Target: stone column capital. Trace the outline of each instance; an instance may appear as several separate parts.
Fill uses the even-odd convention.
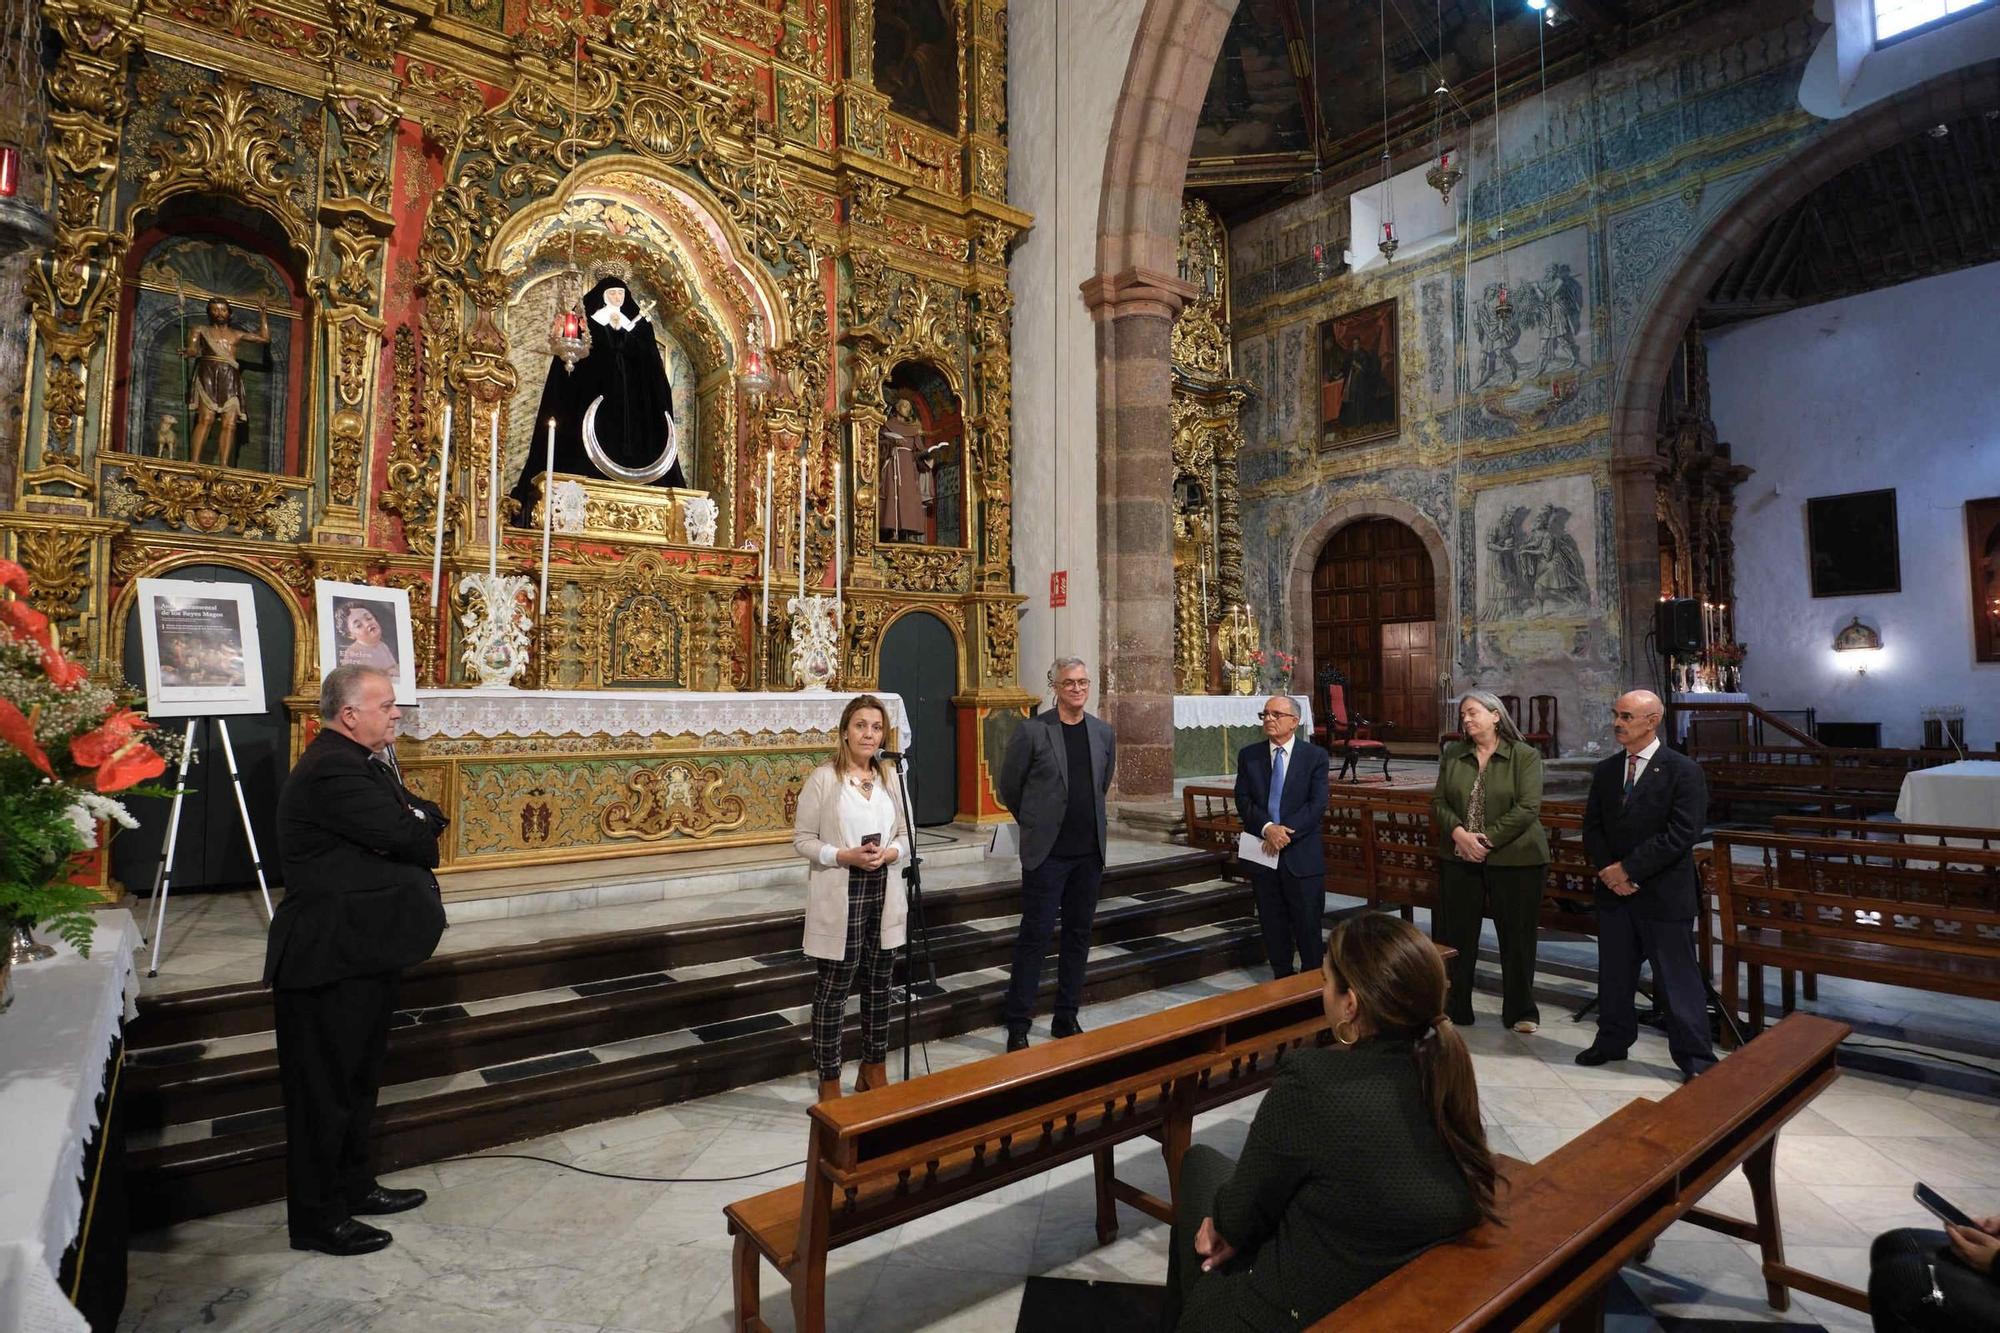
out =
[[[1175,276],[1134,268],[1112,275],[1098,274],[1080,285],[1087,307],[1096,320],[1105,321],[1136,315],[1172,320],[1187,301],[1197,294],[1197,287]]]

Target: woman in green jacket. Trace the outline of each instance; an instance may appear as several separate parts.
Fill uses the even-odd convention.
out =
[[[1475,1022],[1471,999],[1482,920],[1489,914],[1494,921],[1502,964],[1502,1024],[1522,1034],[1536,1032],[1540,1018],[1533,994],[1540,901],[1551,852],[1540,820],[1543,774],[1540,753],[1525,741],[1497,696],[1481,689],[1464,694],[1458,710],[1465,738],[1444,748],[1432,805],[1434,824],[1440,838],[1439,907],[1433,918],[1433,939],[1458,951],[1448,967],[1450,1017],[1459,1026]]]
[[[1308,1327],[1429,1248],[1493,1216],[1495,1169],[1481,1125],[1473,1066],[1465,1044],[1443,1012],[1446,986],[1440,955],[1418,929],[1391,913],[1365,913],[1344,921],[1331,932],[1322,966],[1322,999],[1337,1046],[1288,1052],[1258,1109],[1238,1163],[1204,1144],[1187,1149],[1178,1172],[1164,1328],[1190,1333],[1259,1333]]]

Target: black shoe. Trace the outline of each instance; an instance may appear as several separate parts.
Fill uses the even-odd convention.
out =
[[[317,1232],[305,1234],[292,1233],[289,1246],[295,1250],[313,1250],[340,1257],[356,1256],[381,1250],[392,1242],[392,1234],[349,1218],[344,1218]]]
[[[1030,1044],[1028,1029],[1009,1029],[1007,1037],[1007,1052],[1014,1052],[1028,1049]]]
[[[1593,1067],[1616,1061],[1623,1061],[1626,1057],[1626,1051],[1615,1052],[1593,1045],[1578,1052],[1575,1058],[1575,1063],[1582,1066]]]
[[[423,1205],[427,1200],[427,1193],[421,1189],[393,1189],[378,1184],[354,1203],[351,1210],[354,1216],[386,1215],[407,1211]]]
[[[1066,1018],[1059,1016],[1052,1020],[1052,1035],[1059,1039],[1079,1035],[1084,1031],[1074,1016]]]

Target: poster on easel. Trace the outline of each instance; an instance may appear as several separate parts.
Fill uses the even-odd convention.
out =
[[[407,707],[417,704],[412,627],[408,593],[405,589],[316,579],[315,602],[321,680],[339,665],[369,666],[385,671],[395,683],[395,703]]]
[[[246,584],[197,582],[169,579],[139,579],[137,585],[149,714],[155,719],[170,717],[210,717],[259,714],[266,710],[257,622],[251,587]]]

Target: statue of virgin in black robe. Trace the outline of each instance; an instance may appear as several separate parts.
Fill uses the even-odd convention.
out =
[[[512,495],[520,502],[521,521],[525,523],[534,503],[534,479],[544,470],[547,454],[547,422],[555,420],[555,472],[623,482],[640,482],[674,444],[669,425],[673,395],[650,319],[636,315],[625,280],[606,276],[585,296],[584,307],[590,338],[590,350],[571,371],[553,356],[534,424],[533,443]],[[677,449],[670,466],[652,483],[672,487],[686,487]]]

